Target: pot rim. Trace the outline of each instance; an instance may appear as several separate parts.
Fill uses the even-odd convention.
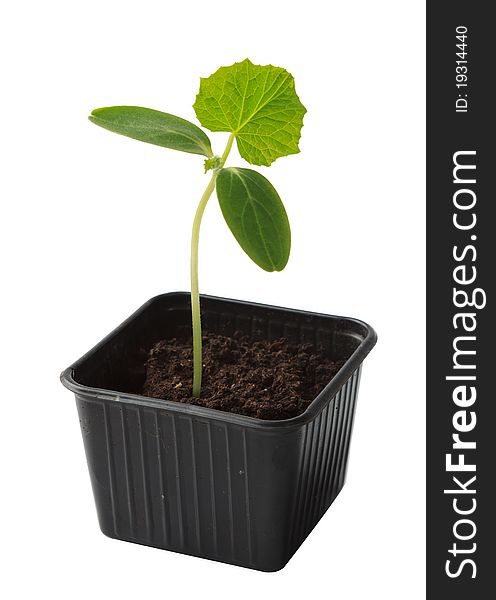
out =
[[[190,296],[189,292],[169,292],[155,296],[147,301],[80,358],[62,372],[60,378],[63,385],[77,395],[95,399],[158,409],[195,416],[199,419],[212,419],[251,428],[271,430],[284,428],[293,429],[309,422],[324,409],[328,398],[333,399],[342,387],[359,367],[377,341],[377,335],[374,329],[364,321],[358,319],[308,311],[202,294],[200,298],[218,301],[226,301],[234,304],[251,306],[257,308],[288,312],[301,315],[333,318],[354,323],[365,329],[368,333],[338,372],[321,391],[301,414],[288,419],[268,420],[222,411],[216,409],[153,398],[138,394],[117,392],[101,388],[84,385],[77,382],[74,377],[75,369],[94,353],[108,342],[123,328],[156,301],[167,296]]]

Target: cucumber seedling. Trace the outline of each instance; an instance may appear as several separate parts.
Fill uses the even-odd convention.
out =
[[[225,221],[241,247],[256,264],[266,271],[281,271],[286,265],[290,254],[291,237],[289,221],[283,204],[277,192],[266,178],[254,170],[237,167],[224,167],[235,140],[241,157],[251,164],[268,166],[279,157],[300,152],[298,144],[306,110],[296,94],[292,75],[280,67],[255,65],[246,59],[227,67],[221,67],[209,77],[200,79],[200,89],[193,107],[202,126],[213,132],[226,132],[230,134],[224,151],[220,156],[213,153],[209,137],[197,125],[176,116],[147,108],[132,106],[118,106],[95,109],[89,117],[90,121],[108,130],[148,143],[206,157],[204,162],[205,172],[213,172],[198,205],[193,223],[191,241],[191,297],[193,348],[193,397],[200,397],[202,370],[202,343],[198,273],[199,234],[203,214],[208,201],[215,189]]]

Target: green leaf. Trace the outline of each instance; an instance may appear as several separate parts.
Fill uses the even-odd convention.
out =
[[[222,67],[209,77],[200,79],[200,88],[194,107],[197,117],[202,125],[212,131],[235,132],[240,155],[251,164],[268,166],[279,157],[300,152],[298,144],[306,110],[296,94],[293,76],[284,69],[270,65],[265,66],[255,65],[247,59],[228,67]]]
[[[282,271],[288,262],[291,243],[291,235],[289,221],[283,204],[277,192],[268,180],[260,174],[249,169],[231,167],[222,169],[217,178],[217,194],[222,212],[229,228],[242,248],[255,263],[266,271]]]
[[[173,115],[147,108],[130,106],[116,106],[92,110],[89,120],[99,126],[114,132],[137,140],[172,149],[195,154],[203,155],[209,158],[213,155],[209,138],[200,128],[188,121]]]

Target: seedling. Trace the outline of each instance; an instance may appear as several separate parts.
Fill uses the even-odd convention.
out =
[[[202,370],[202,343],[198,272],[198,256],[200,227],[206,205],[215,188],[225,221],[241,247],[256,264],[266,271],[282,271],[288,262],[291,242],[290,226],[284,206],[276,190],[266,178],[254,170],[236,167],[224,167],[235,140],[241,157],[253,165],[270,166],[277,158],[299,152],[298,144],[306,110],[296,95],[293,76],[281,67],[255,65],[247,59],[227,67],[222,67],[209,77],[200,79],[200,89],[193,107],[201,125],[213,132],[230,132],[224,152],[220,156],[213,153],[210,140],[203,130],[192,123],[176,116],[143,107],[119,106],[95,109],[89,118],[93,123],[111,131],[148,143],[205,157],[205,173],[212,171],[211,177],[198,205],[192,226],[190,276],[193,343],[193,396],[200,397]]]

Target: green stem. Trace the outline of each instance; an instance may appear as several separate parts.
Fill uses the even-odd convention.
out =
[[[202,343],[201,320],[199,291],[198,278],[198,259],[200,227],[205,208],[210,197],[214,191],[217,177],[227,158],[234,142],[235,135],[231,134],[221,159],[220,166],[214,170],[211,178],[201,198],[196,211],[193,223],[191,242],[191,261],[190,266],[191,288],[191,300],[193,343],[193,397],[200,397],[202,374]]]

